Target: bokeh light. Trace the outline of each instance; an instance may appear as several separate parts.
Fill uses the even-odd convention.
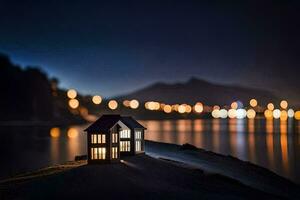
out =
[[[71,89],[67,91],[67,96],[71,99],[73,99],[77,97],[77,93],[75,89]]]
[[[94,104],[98,104],[97,105],[101,103],[102,101],[102,97],[98,95],[94,95],[96,96],[93,96],[92,100]]]
[[[218,109],[214,109],[211,114],[212,114],[212,117],[215,118],[219,118],[220,116],[220,110]]]
[[[191,113],[192,109],[193,108],[189,105],[185,105],[186,109],[185,107],[186,111],[184,112],[188,113]]]
[[[288,117],[291,118],[293,118],[295,113],[293,109],[289,109],[287,113],[288,113]]]
[[[300,120],[300,111],[296,111],[294,115],[294,116],[296,120]]]
[[[168,105],[165,105],[163,109],[164,112],[167,113],[171,113],[172,111],[172,106]]]
[[[251,99],[250,102],[249,102],[252,107],[256,107],[258,104],[257,100],[255,99]]]
[[[232,102],[231,105],[232,110],[233,109],[237,109],[238,107],[238,103],[236,102]]]
[[[69,103],[69,106],[73,109],[74,109],[78,108],[79,104],[79,101],[76,99],[70,99],[68,105]]]
[[[287,109],[288,105],[288,102],[286,100],[282,100],[280,103],[280,107],[283,109]]]
[[[118,105],[118,104],[116,100],[110,100],[108,104],[108,107],[112,110],[113,110],[117,109]]]
[[[256,115],[256,111],[254,109],[251,109],[247,110],[247,118],[252,119],[254,119]]]
[[[268,103],[267,108],[268,110],[273,111],[274,109],[274,104],[272,103]]]
[[[272,119],[273,118],[273,114],[272,110],[268,110],[270,109],[264,111],[264,115],[266,119]]]
[[[50,129],[50,136],[54,138],[58,138],[60,135],[60,129],[58,127],[54,127]]]
[[[130,101],[129,100],[125,100],[124,99],[123,104],[125,107],[129,107],[130,105]]]
[[[279,109],[275,109],[273,112],[273,118],[278,119],[280,118],[281,112]]]
[[[69,128],[67,132],[67,136],[70,138],[76,138],[78,135],[79,134],[77,129],[75,128]]]
[[[219,117],[224,119],[227,118],[228,114],[227,115],[227,110],[223,109],[222,108],[219,112]]]
[[[229,109],[228,112],[228,117],[232,119],[232,118],[236,118],[236,109]]]
[[[242,119],[246,117],[247,115],[247,111],[244,109],[238,109],[236,112],[236,118],[238,119]]]
[[[199,102],[194,105],[194,110],[196,113],[200,113],[203,112],[203,104]]]
[[[186,111],[186,106],[183,104],[182,104],[178,106],[178,112],[181,113],[185,113]]]
[[[130,107],[133,109],[137,109],[139,106],[139,102],[138,101],[134,99],[135,100],[131,100],[130,103]]]

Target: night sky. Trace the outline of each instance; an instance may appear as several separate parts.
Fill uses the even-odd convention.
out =
[[[62,87],[66,88],[73,87],[86,94],[100,94],[106,96],[116,95],[128,92],[158,81],[170,82],[185,81],[192,76],[223,84],[235,84],[269,89],[276,92],[280,97],[295,101],[300,98],[299,57],[300,36],[299,26],[299,3],[295,1],[251,1],[177,1],[108,1],[104,4],[99,1],[29,1],[0,0],[0,51],[9,55],[14,62],[24,66],[29,65],[38,66],[50,75],[58,78]]]

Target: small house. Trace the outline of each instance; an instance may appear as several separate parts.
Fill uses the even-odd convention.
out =
[[[134,119],[128,116],[112,115],[103,115],[87,128],[84,130],[87,132],[88,164],[96,163],[117,162],[124,156],[134,155],[144,153],[144,135],[146,128],[144,127]]]

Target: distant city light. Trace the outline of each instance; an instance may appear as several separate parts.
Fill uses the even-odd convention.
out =
[[[192,109],[193,108],[189,105],[185,105],[186,109],[185,113],[186,112],[187,113],[191,113]]]
[[[112,110],[113,110],[117,109],[118,105],[118,104],[116,100],[110,100],[108,104],[108,107]]]
[[[274,119],[279,119],[281,114],[281,111],[279,109],[275,109],[273,112],[273,115]]]
[[[274,109],[274,104],[272,103],[268,103],[267,108],[269,109],[267,110],[273,111]]]
[[[227,115],[227,110],[223,109],[222,108],[219,112],[219,117],[224,119],[227,118],[228,114]]]
[[[286,100],[282,100],[280,103],[280,107],[283,109],[287,109],[288,105],[288,102]]]
[[[238,109],[236,113],[236,118],[238,119],[242,119],[246,117],[247,115],[247,111],[244,109]]]
[[[212,117],[215,118],[219,118],[220,116],[220,110],[218,109],[214,109],[211,114],[212,114]]]
[[[273,118],[273,114],[272,110],[268,110],[270,109],[264,111],[264,115],[266,119],[272,119]]]
[[[289,109],[287,113],[289,118],[293,118],[295,113],[293,109]]]
[[[160,106],[161,105],[157,102],[151,101],[150,102],[146,102],[145,104],[145,108],[149,110],[159,110]]]
[[[94,95],[96,96],[93,96],[92,100],[94,104],[98,104],[97,105],[101,103],[102,101],[102,100],[101,96],[97,95]]]
[[[172,107],[169,105],[165,105],[163,109],[164,112],[167,113],[171,113],[172,111]]]
[[[229,109],[228,112],[228,117],[231,118],[236,118],[237,114],[236,116],[236,109]]]
[[[216,105],[214,107],[213,105],[213,110],[220,110],[220,106]]]
[[[70,99],[68,103],[71,108],[74,109],[78,108],[79,104],[79,101],[76,99]]]
[[[178,106],[178,112],[181,113],[185,113],[186,111],[186,106],[183,104],[182,104]]]
[[[199,102],[194,105],[194,110],[196,113],[200,113],[203,112],[203,104]]]
[[[252,119],[254,119],[256,115],[256,111],[254,109],[251,109],[247,110],[247,118]]]
[[[77,97],[77,93],[75,89],[71,89],[67,91],[67,96],[71,99],[73,99]]]
[[[124,99],[123,104],[125,107],[129,107],[130,105],[130,101],[129,100],[125,100]]]
[[[50,136],[54,138],[58,138],[60,135],[60,129],[58,127],[54,127],[50,129]]]
[[[75,128],[69,128],[67,132],[67,136],[72,139],[72,138],[76,138],[78,135],[79,134],[77,129]]]
[[[255,99],[251,99],[250,102],[249,102],[252,107],[256,107],[258,104],[257,100]]]
[[[294,115],[294,116],[296,120],[300,120],[300,111],[296,111]]]
[[[237,109],[238,107],[238,103],[236,102],[232,102],[231,105],[232,110],[233,109]]]
[[[139,106],[139,102],[138,101],[134,99],[135,100],[131,100],[129,105],[131,105],[129,106],[133,109],[137,109]]]

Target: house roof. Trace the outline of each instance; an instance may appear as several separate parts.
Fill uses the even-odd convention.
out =
[[[147,129],[144,127],[131,117],[127,116],[125,117],[118,115],[106,114],[104,115],[103,115],[97,120],[87,128],[83,131],[91,132],[92,131],[99,131],[108,132],[110,128],[111,128],[117,123],[120,121],[124,123],[127,126],[132,129],[136,128]]]
[[[121,120],[124,124],[130,128],[134,129],[135,128],[146,129],[145,127],[141,125],[141,124],[131,117],[129,116],[123,116],[122,115]]]

